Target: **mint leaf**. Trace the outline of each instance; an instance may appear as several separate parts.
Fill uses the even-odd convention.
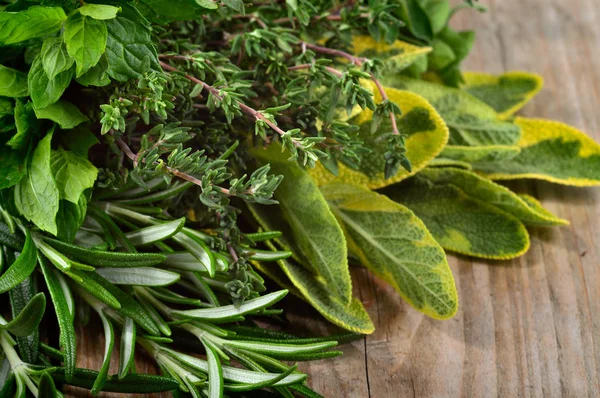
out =
[[[18,12],[0,12],[0,44],[8,45],[39,37],[47,36],[58,32],[61,28],[66,16],[61,7],[53,7],[33,6],[26,10]]]
[[[14,105],[13,101],[8,98],[6,98],[0,97],[0,118],[14,114],[14,109],[15,105]]]
[[[74,104],[64,100],[59,100],[59,101],[44,108],[40,109],[35,109],[35,115],[39,119],[48,119],[55,122],[63,129],[71,129],[82,123],[88,121],[88,118],[84,115],[81,112]]]
[[[48,79],[53,79],[59,74],[70,69],[74,63],[74,59],[68,54],[66,45],[62,39],[57,37],[46,38],[43,44],[41,52],[42,64],[43,67]]]
[[[14,69],[0,65],[0,96],[17,98],[20,97],[24,97],[28,95],[27,76],[23,73]]]
[[[161,0],[142,0],[138,3],[138,7],[152,22],[159,23],[169,23],[175,21],[180,21],[194,18],[206,12],[206,7],[201,7],[202,0],[197,1],[193,0],[171,0],[168,2]],[[218,7],[212,1],[208,1],[208,5],[213,5],[213,9]]]
[[[48,78],[44,70],[41,57],[37,56],[34,60],[28,75],[28,82],[30,94],[35,107],[41,109],[58,101],[70,83],[73,75],[73,68],[60,73],[52,79]]]
[[[35,150],[30,164],[27,170],[27,176],[20,181],[15,187],[14,196],[15,204],[19,212],[28,220],[32,222],[41,229],[56,235],[57,231],[57,226],[55,218],[59,208],[59,191],[56,183],[52,176],[52,171],[50,165],[50,157],[51,151],[50,146],[53,133],[52,130],[41,140]]]
[[[29,147],[22,150],[14,150],[0,141],[0,158],[2,163],[2,167],[0,167],[0,190],[13,186],[19,183],[26,173],[28,160],[30,156],[30,151]]]
[[[108,5],[96,4],[86,4],[78,9],[78,10],[81,15],[90,17],[97,20],[107,20],[115,18],[121,9],[121,8],[113,6]]]
[[[72,243],[74,240],[77,232],[81,226],[84,220],[87,208],[87,200],[85,195],[81,195],[77,204],[71,202],[66,200],[61,200],[59,206],[59,211],[57,217],[57,222],[58,232],[57,237],[62,241]]]
[[[108,30],[108,38],[106,50],[109,66],[108,75],[118,81],[126,81],[133,78],[139,78],[144,73],[152,69],[159,70],[158,59],[156,51],[151,39],[150,29],[145,20],[136,10],[126,7],[120,15],[114,19],[106,22]]]
[[[110,79],[108,76],[108,63],[107,58],[105,53],[100,59],[98,63],[82,75],[76,78],[76,81],[80,84],[87,87],[92,86],[103,87],[110,84]]]
[[[30,136],[32,134],[37,130],[39,124],[35,116],[31,102],[24,103],[23,101],[18,100],[15,107],[14,114],[17,133],[5,144],[15,149],[21,149],[28,145]]]
[[[52,151],[51,158],[51,167],[53,175],[60,193],[60,197],[77,205],[80,197],[84,190],[92,187],[97,177],[98,171],[94,165],[86,158],[61,148]]]
[[[75,59],[76,65],[76,76],[80,76],[86,72],[92,67],[98,63],[106,48],[107,38],[107,30],[105,22],[85,16],[79,13],[73,13],[67,20],[65,24],[64,39],[69,54]]]
[[[223,0],[223,3],[228,7],[244,15],[245,11],[244,4],[242,0]]]
[[[85,157],[87,157],[89,149],[92,146],[99,143],[98,139],[94,135],[87,126],[81,125],[75,128],[61,132],[61,140],[67,148],[76,154]]]

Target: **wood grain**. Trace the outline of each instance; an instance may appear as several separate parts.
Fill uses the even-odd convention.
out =
[[[364,302],[377,328],[375,334],[341,347],[346,355],[335,359],[302,365],[302,369],[311,375],[310,385],[326,397],[592,397],[600,395],[600,253],[600,190],[568,188],[545,183],[519,182],[510,185],[513,189],[535,195],[554,213],[571,221],[571,226],[554,229],[533,229],[531,250],[515,261],[483,262],[464,257],[449,256],[459,291],[460,309],[455,318],[447,321],[435,321],[421,315],[401,300],[392,288],[362,269],[352,269],[355,295]],[[537,71],[546,79],[545,89],[521,114],[560,120],[578,127],[600,141],[600,8],[597,0],[484,0],[490,11],[482,16],[466,10],[453,21],[456,28],[476,29],[478,40],[465,69],[498,73],[509,70]],[[302,333],[328,333],[336,330],[320,320],[314,311],[296,300],[288,304],[288,317],[295,331]],[[85,333],[80,342],[80,352],[94,352],[81,365],[99,368],[103,338]],[[138,358],[138,370],[150,367],[144,358]]]

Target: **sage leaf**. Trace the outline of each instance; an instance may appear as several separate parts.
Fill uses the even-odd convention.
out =
[[[26,230],[25,242],[22,251],[16,259],[0,277],[0,293],[3,293],[12,289],[26,279],[35,269],[37,261],[37,249],[33,241],[29,230]]]
[[[65,43],[63,39],[59,37],[51,37],[44,40],[40,55],[43,68],[49,80],[53,80],[57,75],[70,69],[73,65],[75,61],[69,54]]]
[[[397,120],[399,132],[408,136],[406,140],[407,157],[413,169],[410,173],[401,167],[393,177],[386,179],[384,174],[385,162],[384,155],[388,148],[386,140],[379,139],[382,133],[391,132],[391,123],[387,117],[381,123],[378,130],[375,134],[371,133],[371,121],[374,113],[368,109],[353,118],[349,122],[359,126],[358,136],[372,151],[367,154],[361,155],[361,161],[357,170],[352,169],[343,164],[339,164],[339,174],[337,178],[318,164],[310,173],[320,186],[334,181],[354,184],[376,189],[398,182],[417,173],[441,152],[448,140],[448,129],[440,116],[432,106],[422,96],[409,92],[386,87],[385,91],[390,100],[399,106],[403,113]],[[381,101],[379,94],[376,94],[376,103]]]
[[[59,7],[32,6],[23,11],[15,12],[0,12],[0,44],[5,45],[9,45],[36,38],[52,35],[60,30],[66,18],[65,12]]]
[[[283,180],[275,194],[275,198],[279,203],[278,207],[251,206],[253,213],[260,214],[259,221],[265,229],[283,231],[283,237],[279,239],[285,242],[284,246],[289,248],[314,272],[321,276],[327,283],[332,294],[344,303],[349,303],[353,294],[347,260],[347,251],[342,231],[328,207],[317,186],[305,170],[296,163],[288,161],[277,146],[273,145],[266,151],[258,150],[253,153],[264,164],[269,163],[273,173],[283,175]]]
[[[353,255],[359,258],[361,263],[381,278],[392,285],[406,301],[418,310],[436,319],[446,319],[452,317],[458,309],[458,298],[454,280],[443,250],[431,235],[423,223],[408,209],[384,196],[357,186],[335,183],[322,187],[321,189],[331,208],[343,227],[350,251]]]
[[[497,145],[475,146],[447,145],[440,154],[438,159],[443,158],[469,163],[484,162],[493,162],[500,161],[505,162],[509,161],[521,153],[521,148],[516,145]]]
[[[485,73],[473,72],[465,72],[463,75],[465,83],[462,88],[480,100],[491,106],[498,114],[500,118],[505,119],[517,112],[539,93],[543,86],[543,79],[539,74],[528,73],[517,71],[512,71],[497,75],[493,75]]]
[[[134,364],[134,359],[136,340],[136,326],[134,321],[131,317],[126,317],[121,333],[120,350],[119,367],[118,376],[120,380],[126,377]]]
[[[108,34],[106,23],[104,21],[92,18],[84,15],[80,12],[74,12],[68,18],[65,23],[63,36],[69,55],[75,60],[76,66],[76,78],[82,75],[99,62],[100,58],[104,53],[106,49]]]
[[[107,20],[115,18],[120,10],[120,8],[114,6],[102,4],[92,4],[88,3],[77,9],[81,15],[90,17],[99,20]]]
[[[238,306],[230,305],[212,308],[185,310],[173,310],[171,314],[180,318],[190,318],[204,320],[210,320],[214,322],[219,321],[226,321],[229,319],[256,312],[262,309],[270,306],[283,299],[288,292],[287,290],[281,290],[253,299],[247,300]]]
[[[365,58],[378,58],[382,60],[383,64],[381,74],[387,74],[398,73],[400,72],[415,62],[420,58],[426,57],[426,54],[432,51],[432,47],[418,46],[399,40],[397,40],[392,43],[388,43],[384,41],[377,41],[370,36],[364,35],[356,35],[352,37],[351,50],[354,55]]]
[[[58,74],[53,78],[49,79],[44,69],[42,59],[39,54],[34,60],[28,75],[28,82],[29,92],[35,108],[43,109],[59,100],[70,83],[74,73],[73,67]]]
[[[493,259],[508,259],[517,257],[526,252],[530,245],[529,236],[525,227],[518,219],[505,211],[471,196],[453,184],[443,183],[435,183],[423,172],[411,179],[385,189],[381,193],[410,209],[417,217],[421,219],[436,241],[445,249],[472,256]]]
[[[108,38],[106,46],[107,57],[109,66],[108,72],[109,76],[116,80],[124,82],[130,79],[141,77],[143,73],[153,70],[159,70],[157,54],[151,39],[150,30],[147,25],[139,22],[143,17],[134,9],[130,6],[124,6],[122,13],[113,19],[106,21],[106,26],[108,30]]]
[[[136,267],[134,268],[100,268],[96,269],[97,273],[108,281],[114,284],[119,285],[150,286],[166,286],[176,283],[180,278],[180,274],[173,272],[154,268],[144,267]]]
[[[27,81],[27,75],[14,69],[0,65],[0,96],[16,98],[29,96],[29,91]]]
[[[498,114],[490,107],[464,91],[438,84],[396,75],[383,78],[382,83],[391,87],[416,93],[422,96],[430,102],[443,119],[450,131],[449,144],[454,145],[479,146],[484,145],[515,145],[520,137],[520,128],[512,123],[498,120]]]
[[[63,148],[51,151],[51,169],[61,198],[77,204],[81,196],[86,189],[93,187],[95,181],[98,174],[96,167],[85,157],[78,155],[71,151],[64,150]]]
[[[65,100],[60,100],[44,108],[38,109],[34,109],[36,115],[38,119],[47,119],[57,123],[62,129],[68,130],[88,121],[88,118],[84,115],[81,112],[75,105]]]
[[[0,330],[7,330],[14,335],[18,337],[25,337],[37,330],[38,326],[41,321],[45,311],[46,304],[46,300],[43,293],[39,293],[34,296],[20,312],[18,315],[5,325],[0,325]]]
[[[74,328],[72,315],[60,283],[56,275],[57,271],[48,266],[43,259],[40,259],[40,266],[53,303],[59,325],[60,333],[60,344],[64,353],[64,362],[65,366],[64,371],[67,380],[71,380],[75,372],[76,358],[76,337]]]
[[[506,180],[526,178],[538,179],[560,184],[576,186],[591,186],[600,185],[600,145],[582,132],[563,123],[546,120],[517,117],[514,123],[522,129],[522,135],[518,144],[522,151],[509,162],[493,161],[472,163],[473,169],[494,180]]]
[[[270,267],[262,267],[261,271],[268,270],[265,274],[271,277],[275,275],[274,280],[283,287],[287,287],[291,285],[290,291],[313,306],[322,316],[332,323],[347,330],[363,334],[370,334],[375,330],[374,326],[363,306],[359,300],[353,298],[351,303],[347,305],[332,295],[330,290],[323,279],[315,275],[305,268],[296,264],[293,261],[281,260],[277,262],[280,267],[280,273],[270,269]]]
[[[422,175],[431,181],[435,184],[447,184],[455,186],[471,197],[501,209],[514,216],[528,226],[555,226],[568,224],[567,221],[558,218],[542,208],[538,201],[533,207],[519,196],[508,189],[487,179],[481,177],[476,174],[469,171],[452,168],[438,168],[436,169],[425,169]]]

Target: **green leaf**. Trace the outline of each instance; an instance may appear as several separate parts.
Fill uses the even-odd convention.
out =
[[[70,15],[65,23],[64,38],[69,55],[74,58],[76,65],[76,76],[78,77],[82,75],[99,62],[106,49],[108,34],[106,23],[104,21],[85,16],[80,13],[74,13]]]
[[[105,346],[103,363],[91,391],[92,395],[97,395],[101,391],[107,380],[114,343],[115,338],[114,333],[114,328],[110,320],[108,319],[103,310],[98,312],[103,325],[105,340]]]
[[[18,12],[0,12],[0,45],[8,45],[40,37],[52,35],[60,30],[66,18],[66,16],[62,8],[58,7],[31,6],[26,10]]]
[[[85,272],[72,268],[70,270],[65,272],[75,283],[96,298],[111,307],[118,310],[122,307],[118,299],[102,284],[98,282],[95,278],[91,277],[96,272]]]
[[[93,86],[99,87],[103,87],[110,84],[110,79],[108,75],[108,62],[106,52],[100,59],[98,63],[82,75],[76,78],[76,81],[80,84],[86,87]]]
[[[362,264],[393,286],[405,300],[418,310],[436,319],[446,319],[452,317],[458,309],[458,298],[453,277],[443,250],[431,235],[423,223],[411,211],[386,197],[357,186],[333,183],[320,188],[343,228],[348,242],[349,251],[359,258]]]
[[[418,60],[425,57],[432,49],[428,47],[417,46],[403,41],[397,40],[390,44],[374,40],[371,36],[363,35],[356,35],[352,37],[351,47],[353,55],[366,58],[378,58],[382,60],[383,64],[383,73],[398,73],[405,69]]]
[[[120,351],[119,367],[118,376],[120,380],[127,376],[127,375],[134,365],[136,340],[136,326],[134,320],[129,317],[125,317],[125,321],[121,332]]]
[[[128,285],[151,286],[165,286],[173,284],[179,281],[180,277],[179,273],[148,267],[132,267],[128,268],[99,268],[95,271],[101,276],[110,282],[117,285]]]
[[[21,315],[23,316],[27,313],[24,310],[37,293],[37,286],[33,277],[29,277],[9,291],[9,295],[12,315],[14,319]],[[32,331],[25,336],[16,338],[19,352],[23,361],[30,363],[35,363],[38,359],[40,339],[39,326],[35,326]],[[39,316],[43,316],[44,311],[42,310]],[[39,314],[34,314],[34,317]]]
[[[0,190],[11,187],[19,183],[26,174],[27,172],[27,167],[31,153],[30,147],[28,147],[22,150],[14,150],[10,147],[6,145],[0,139],[0,159],[2,159],[2,167],[0,167]]]
[[[194,19],[198,16],[205,13],[207,8],[205,5],[212,6],[212,9],[217,8],[217,4],[209,0],[173,0],[167,3],[161,0],[140,0],[138,7],[146,17],[148,17],[152,22],[165,24],[175,21],[180,21]]]
[[[390,100],[399,106],[403,113],[397,120],[398,128],[400,132],[409,136],[406,140],[407,157],[412,167],[412,171],[408,172],[404,168],[400,168],[394,177],[386,179],[384,173],[386,163],[384,155],[388,148],[387,141],[381,138],[382,134],[391,133],[391,122],[387,117],[382,121],[378,130],[375,134],[371,133],[371,123],[373,116],[373,112],[367,109],[350,121],[359,126],[358,136],[372,152],[362,155],[359,167],[356,171],[340,163],[339,177],[334,176],[319,165],[310,171],[311,176],[321,185],[335,181],[353,184],[375,189],[389,185],[409,177],[417,173],[442,151],[448,140],[448,129],[440,116],[427,100],[419,95],[386,87],[385,91]],[[380,95],[376,93],[376,102],[380,102]]]
[[[3,97],[0,96],[0,119],[1,119],[6,116],[10,116],[14,114],[14,101],[9,98]]]
[[[469,54],[473,46],[475,39],[475,34],[471,31],[467,31],[457,32],[448,26],[447,26],[438,34],[437,39],[441,40],[451,48],[455,55],[455,59],[452,63],[441,70],[436,71],[439,78],[443,81],[445,85],[452,87],[458,87],[464,81],[461,72],[461,63]]]
[[[301,356],[306,354],[317,353],[325,349],[333,347],[337,345],[337,341],[325,341],[313,343],[304,343],[304,344],[296,342],[288,344],[284,343],[274,343],[262,341],[259,342],[253,341],[233,340],[229,340],[223,343],[226,347],[230,347],[239,348],[264,354],[272,357],[286,360],[290,360],[296,355]]]
[[[24,103],[23,101],[17,99],[14,112],[15,122],[17,133],[5,144],[15,149],[22,149],[29,146],[30,141],[32,141],[33,136],[37,134],[39,128],[39,124],[34,113],[33,106],[31,102]]]
[[[416,93],[427,99],[439,113],[450,130],[449,144],[454,145],[478,146],[485,145],[514,145],[518,142],[520,135],[520,128],[512,123],[498,120],[498,116],[492,108],[464,91],[434,83],[398,76],[390,76],[383,79],[382,84]]]
[[[223,372],[220,360],[218,354],[211,344],[204,344],[206,351],[208,366],[208,386],[209,398],[221,398],[223,395]]]
[[[49,373],[43,372],[40,378],[40,382],[38,386],[38,398],[57,398],[60,396],[57,390],[53,380]]]
[[[245,14],[245,10],[244,3],[242,0],[223,0],[223,4],[237,12],[242,14],[243,15]]]
[[[471,94],[489,105],[498,112],[500,118],[505,119],[509,117],[526,105],[529,101],[539,93],[543,86],[543,79],[540,75],[524,72],[515,71],[497,75],[492,75],[484,73],[472,72],[467,72],[463,75],[465,80],[465,85],[462,87]]]
[[[88,118],[84,115],[81,112],[75,105],[65,100],[61,100],[41,109],[35,109],[35,114],[38,119],[47,119],[55,122],[63,129],[72,129],[80,124],[88,121]]]
[[[46,300],[43,293],[37,293],[27,304],[18,315],[5,325],[0,325],[0,330],[7,330],[14,335],[18,337],[25,337],[37,330],[38,326],[42,319],[46,308]]]
[[[60,333],[60,344],[64,352],[65,375],[68,381],[74,376],[76,361],[76,339],[73,320],[65,295],[56,274],[58,271],[48,266],[44,260],[40,260],[40,267],[43,273],[54,307],[59,325]]]
[[[69,54],[65,43],[62,38],[56,37],[50,37],[45,40],[42,46],[40,55],[42,60],[42,66],[49,80],[53,80],[58,75],[63,72],[70,70],[75,61]]]
[[[56,182],[61,198],[77,204],[83,192],[87,189],[93,187],[95,181],[98,174],[98,170],[86,157],[80,156],[70,151],[60,148],[57,150],[52,150],[51,159],[51,164],[52,174]]]
[[[399,11],[401,19],[409,30],[416,38],[429,42],[432,40],[433,36],[432,28],[426,13],[419,3],[420,0],[407,0],[399,3]]]
[[[77,233],[84,221],[87,209],[87,200],[84,193],[79,198],[78,204],[74,204],[66,200],[61,200],[59,203],[59,209],[56,220],[58,229],[57,238],[68,243],[72,243],[75,239]]]
[[[123,12],[115,18],[105,22],[108,29],[108,38],[106,49],[109,67],[108,72],[109,76],[116,80],[124,82],[130,79],[136,78],[140,78],[142,74],[151,70],[160,70],[157,54],[151,36],[149,27],[141,21],[144,19],[133,9],[127,6],[123,8]]]
[[[267,207],[252,204],[253,212],[260,214],[259,220],[265,229],[282,231],[284,236],[280,240],[285,242],[284,246],[288,248],[316,273],[324,278],[333,294],[344,303],[349,303],[352,296],[352,288],[347,259],[347,251],[342,231],[328,207],[317,186],[308,173],[295,162],[290,162],[277,145],[271,145],[267,151],[255,150],[254,155],[264,164],[269,163],[273,174],[281,174],[284,178],[274,196],[280,205]]]
[[[27,83],[27,75],[17,70],[0,65],[0,96],[16,98],[29,96],[29,91]]]
[[[500,161],[505,162],[509,161],[515,157],[521,152],[521,148],[515,145],[500,145],[472,146],[447,145],[438,157],[469,163],[496,161]]]
[[[84,157],[88,156],[89,149],[100,142],[87,126],[80,125],[72,129],[60,131],[59,136],[64,146],[76,154]]]
[[[504,187],[469,171],[452,168],[437,168],[435,169],[425,169],[422,175],[437,185],[441,185],[446,184],[455,186],[471,197],[501,209],[514,216],[528,226],[546,226],[567,225],[568,221],[558,218],[542,208],[539,203],[533,203],[533,207],[516,194]]]
[[[213,322],[222,321],[248,314],[254,313],[262,309],[272,306],[288,294],[288,290],[281,290],[253,299],[247,300],[238,306],[230,305],[212,308],[207,308],[187,310],[173,310],[172,315],[185,319],[187,318],[205,320],[209,320]]]
[[[600,185],[600,145],[582,132],[563,123],[545,120],[517,117],[514,123],[522,129],[522,134],[518,144],[521,149],[521,153],[508,162],[494,161],[472,163],[473,169],[494,180],[507,180],[525,178],[530,178],[543,180],[566,185],[579,186],[591,186]]]
[[[350,304],[345,304],[331,294],[331,290],[323,279],[313,274],[305,268],[296,264],[292,261],[280,260],[278,263],[281,269],[301,294],[303,299],[312,305],[325,318],[332,323],[343,328],[357,333],[368,334],[372,333],[375,329],[373,324],[363,306],[359,300],[353,298]]]
[[[56,75],[53,79],[49,79],[43,67],[42,58],[38,55],[34,60],[28,75],[28,83],[30,95],[35,108],[42,109],[58,101],[70,83],[74,73],[73,67]]]
[[[117,7],[109,5],[99,4],[92,4],[88,3],[77,9],[81,15],[90,17],[99,20],[107,20],[115,18],[121,9]]]
[[[451,13],[450,4],[447,0],[418,0],[417,2],[427,17],[432,32],[434,36],[441,32],[447,23]]]
[[[452,184],[438,184],[431,180],[425,171],[415,177],[402,183],[386,188],[381,192],[393,200],[404,205],[414,212],[423,222],[436,240],[445,249],[472,256],[493,259],[510,259],[521,255],[527,251],[530,243],[527,231],[522,223],[515,217],[492,205],[470,196],[459,188]]]
[[[137,393],[137,394],[161,392],[167,392],[177,389],[179,385],[176,380],[167,377],[161,376],[142,374],[129,374],[124,379],[119,380],[117,376],[109,376],[103,387],[103,392]],[[91,389],[98,376],[98,372],[87,369],[75,369],[74,376],[71,380],[65,380],[65,368],[58,367],[53,369],[53,377],[58,382],[67,382],[67,384],[84,388]]]
[[[138,246],[146,245],[167,239],[181,231],[186,221],[185,217],[170,222],[166,222],[161,224],[143,228],[127,233],[126,236],[133,245]]]
[[[432,43],[433,50],[428,55],[428,64],[433,68],[437,70],[443,69],[449,65],[456,60],[456,56],[454,52],[450,46],[443,41],[439,39],[435,39]]]
[[[14,197],[16,206],[19,212],[28,220],[32,222],[41,229],[56,235],[57,231],[57,227],[55,218],[59,207],[59,192],[57,185],[52,176],[50,165],[50,145],[52,137],[51,131],[40,141],[33,154],[26,178],[22,179],[15,187]]]
[[[88,249],[74,245],[58,240],[46,238],[45,242],[60,251],[77,260],[93,266],[104,267],[148,267],[159,264],[165,261],[166,256],[159,253],[132,253],[114,252]]]

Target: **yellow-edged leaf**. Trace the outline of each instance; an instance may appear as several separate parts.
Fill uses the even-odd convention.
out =
[[[516,156],[521,152],[521,148],[515,145],[499,145],[471,146],[447,145],[439,156],[441,158],[451,159],[470,163],[492,161],[508,161]]]
[[[538,200],[532,196],[525,194],[518,194],[519,197],[535,212],[543,216],[557,225],[568,225],[570,224],[568,220],[559,218],[552,213],[548,210],[544,208]]]
[[[432,235],[444,249],[472,256],[491,259],[510,259],[524,254],[530,246],[529,236],[525,227],[516,217],[494,206],[469,195],[455,185],[446,183],[436,183],[427,176],[427,169],[413,178],[385,189],[381,192],[395,201],[404,205],[414,212],[424,223]]]
[[[454,167],[469,170],[473,169],[472,168],[471,164],[466,162],[456,160],[442,157],[437,157],[431,161],[428,165],[428,167]]]
[[[458,188],[471,197],[501,209],[514,216],[528,226],[548,226],[567,225],[568,221],[558,218],[541,206],[540,202],[535,203],[525,200],[507,188],[495,183],[472,172],[455,168],[427,168],[422,173],[424,177],[431,181],[436,185],[452,185]]]
[[[442,119],[434,109],[425,99],[418,95],[410,92],[386,88],[386,93],[390,100],[394,101],[401,109],[403,113],[397,120],[400,131],[409,136],[406,140],[407,156],[413,168],[411,173],[401,168],[395,176],[389,179],[385,179],[384,174],[385,162],[383,154],[387,151],[387,144],[385,140],[378,139],[382,133],[391,131],[389,119],[385,118],[376,132],[372,134],[370,130],[370,126],[373,113],[369,110],[364,111],[350,121],[360,126],[359,134],[365,145],[373,151],[363,156],[358,170],[354,170],[340,163],[338,177],[328,172],[323,166],[319,164],[309,172],[316,182],[321,185],[335,181],[355,184],[373,189],[381,188],[402,180],[418,172],[440,153],[448,140],[448,131]],[[375,101],[380,102],[381,98],[377,93]]]
[[[518,71],[513,71],[498,75],[493,75],[485,73],[473,72],[466,72],[462,74],[466,84],[463,88],[471,94],[492,107],[498,114],[500,118],[504,119],[509,117],[526,105],[531,99],[539,93],[543,86],[543,79],[540,75],[536,74]]]
[[[355,298],[347,306],[332,296],[324,280],[291,261],[281,260],[274,264],[257,264],[257,269],[262,272],[282,287],[287,289],[293,294],[314,307],[328,321],[347,330],[358,333],[369,334],[376,330],[361,302]]]
[[[267,149],[256,149],[251,153],[263,164],[270,164],[272,173],[283,175],[283,180],[275,193],[275,198],[280,204],[270,206],[252,205],[251,209],[265,230],[275,230],[282,231],[283,235],[280,239],[281,244],[291,250],[299,261],[313,272],[321,276],[327,283],[328,289],[337,299],[346,304],[350,303],[352,295],[351,279],[348,267],[346,243],[341,229],[314,181],[296,162],[287,160],[289,155],[281,153],[281,146],[274,144]]]
[[[406,301],[418,310],[436,319],[448,319],[456,313],[458,306],[458,298],[453,277],[443,250],[431,235],[423,223],[408,209],[384,196],[355,185],[333,183],[320,188],[344,230],[350,252],[359,258],[362,264],[393,286]]]
[[[521,153],[507,162],[477,162],[472,164],[474,170],[493,180],[507,180],[525,178],[538,179],[566,185],[579,186],[591,186],[600,185],[600,145],[582,132],[575,128],[559,122],[546,120],[517,117],[514,122],[522,129],[522,135],[518,143],[521,148]]]
[[[431,47],[421,47],[399,40],[397,40],[390,44],[374,40],[371,36],[362,35],[352,37],[351,51],[354,55],[365,58],[377,58],[382,60],[384,71],[390,73],[399,72],[406,68],[433,50]]]
[[[497,113],[489,106],[468,93],[462,90],[426,81],[408,78],[400,75],[393,75],[382,79],[384,85],[416,93],[424,97],[439,113],[450,130],[449,145],[472,146],[505,145],[516,145],[520,137],[520,128],[512,123],[499,120]]]

